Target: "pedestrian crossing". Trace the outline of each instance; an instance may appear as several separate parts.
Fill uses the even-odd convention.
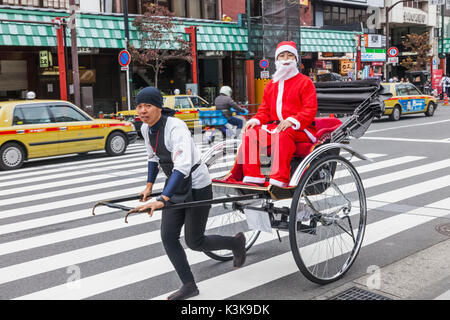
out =
[[[97,207],[95,216],[90,215],[93,205],[100,200],[137,194],[144,188],[147,170],[145,146],[140,142],[130,145],[125,155],[114,158],[108,157],[84,158],[55,164],[34,166],[15,171],[0,172],[0,299],[108,299],[164,299],[181,285],[162,247],[159,230],[161,213],[157,211],[151,219],[145,214],[132,215],[124,224],[124,213],[107,207]],[[378,245],[386,239],[414,229],[450,214],[450,200],[436,197],[440,190],[450,190],[450,159],[430,163],[428,158],[409,155],[394,157],[387,154],[366,154],[373,162],[351,159],[363,179],[366,192],[369,218],[362,249]],[[207,257],[204,253],[186,250],[200,289],[200,295],[194,299],[218,299],[237,298],[253,290],[266,291],[287,277],[297,274],[302,284],[310,284],[300,273],[290,251],[288,233],[280,230],[281,244],[276,233],[262,233],[249,252],[247,262],[243,268],[234,270],[231,263],[220,263]],[[410,206],[408,210],[393,212],[386,208],[393,204],[401,205],[415,196],[428,201],[422,206]],[[154,187],[155,192],[162,189],[165,178],[161,172]],[[138,201],[129,201],[122,204],[132,207],[138,205]],[[212,214],[219,214],[220,205],[213,205]],[[280,205],[290,206],[290,200],[283,200]],[[208,150],[208,145],[200,144],[200,150]]]

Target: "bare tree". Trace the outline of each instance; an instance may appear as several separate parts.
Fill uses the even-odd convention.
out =
[[[165,7],[155,4],[149,3],[145,5],[145,13],[141,16],[136,17],[133,24],[138,30],[140,38],[140,47],[136,48],[130,45],[130,52],[134,61],[141,65],[151,68],[154,72],[155,87],[158,87],[158,77],[164,68],[168,60],[182,59],[191,63],[192,59],[190,48],[190,43],[184,39],[182,35],[176,32],[176,24],[173,19],[174,14]]]
[[[430,51],[432,47],[429,40],[429,32],[421,34],[410,33],[403,37],[402,42],[403,46],[411,52],[417,54],[414,60],[410,55],[400,63],[400,65],[410,70],[426,70],[431,57],[430,55]]]

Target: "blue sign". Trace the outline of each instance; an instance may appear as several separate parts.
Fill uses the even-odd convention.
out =
[[[119,53],[119,63],[122,67],[126,67],[130,64],[131,60],[131,56],[129,52],[126,50],[124,50]]]
[[[269,65],[269,61],[266,59],[262,59],[259,64],[262,69],[266,69]]]
[[[399,100],[399,101],[402,106],[402,113],[418,112],[425,111],[425,99],[410,99],[406,100]]]

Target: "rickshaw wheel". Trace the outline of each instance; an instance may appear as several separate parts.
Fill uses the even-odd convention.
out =
[[[340,279],[350,268],[359,252],[364,236],[367,214],[367,210],[365,193],[361,179],[354,166],[347,160],[341,156],[329,155],[314,161],[302,177],[296,189],[292,200],[289,221],[289,234],[291,250],[297,265],[304,276],[311,281],[320,284],[326,284]]]
[[[265,200],[261,199],[256,200],[242,201],[238,203],[233,203],[229,202],[214,206],[211,209],[205,232],[205,236],[235,236],[238,232],[243,232],[246,238],[246,250],[250,250],[261,232],[248,229],[244,213],[237,204],[244,204],[256,207],[262,206]],[[202,160],[207,166],[211,176],[214,180],[222,177],[230,171],[234,164],[240,143],[240,140],[227,140],[213,146],[203,154]],[[204,252],[208,257],[220,261],[228,261],[233,259],[233,254],[231,250],[223,250]],[[213,187],[213,198],[224,197],[229,195],[216,192]]]

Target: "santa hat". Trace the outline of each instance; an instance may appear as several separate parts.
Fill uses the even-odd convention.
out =
[[[276,60],[279,54],[286,51],[291,53],[294,54],[298,62],[299,59],[298,54],[298,53],[295,42],[291,41],[284,41],[280,43],[279,43],[276,50],[275,55],[275,60]]]

